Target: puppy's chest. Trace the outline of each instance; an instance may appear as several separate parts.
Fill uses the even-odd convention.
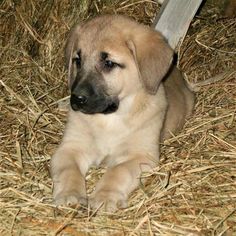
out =
[[[129,136],[132,131],[132,127],[128,127],[127,123],[123,120],[117,117],[111,117],[106,117],[106,119],[101,119],[96,122],[93,123],[92,127],[95,143],[102,156],[112,155],[119,151],[121,151],[120,150],[124,144],[128,142],[128,140]]]

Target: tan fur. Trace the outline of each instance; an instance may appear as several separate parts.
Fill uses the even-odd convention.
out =
[[[72,205],[86,202],[85,175],[91,165],[104,165],[108,167],[107,171],[97,184],[95,190],[89,198],[89,203],[93,208],[97,208],[103,203],[106,210],[113,211],[120,207],[126,207],[129,193],[138,186],[140,174],[144,171],[148,171],[158,163],[159,157],[159,146],[162,130],[165,137],[171,132],[182,126],[187,116],[191,113],[193,106],[193,95],[187,87],[180,73],[176,68],[172,71],[164,84],[161,82],[169,68],[173,53],[159,33],[128,18],[119,16],[101,16],[75,27],[69,36],[66,48],[67,67],[71,59],[80,48],[84,58],[83,70],[85,74],[92,71],[99,71],[103,76],[109,95],[118,96],[120,103],[119,108],[116,112],[109,114],[96,114],[90,115],[70,110],[66,127],[62,142],[52,158],[51,165],[51,171],[54,185],[53,196],[57,205]],[[105,74],[99,66],[99,54],[102,50],[108,52],[111,59],[124,64],[125,68],[116,68],[111,72]],[[76,72],[75,66],[71,64],[70,85],[75,80]],[[164,119],[165,125],[163,130]]]
[[[190,116],[192,112],[194,105],[194,99],[195,101],[194,94],[190,90],[187,85],[181,73],[177,68],[173,67],[170,72],[168,78],[164,81],[164,85],[168,102],[168,110],[167,108],[166,118],[164,122],[162,135],[162,139],[166,139],[172,136],[174,132],[175,132],[182,128],[185,122],[185,118]]]
[[[236,15],[236,0],[227,0],[225,6],[225,7],[223,12],[224,16],[229,17],[235,17]]]

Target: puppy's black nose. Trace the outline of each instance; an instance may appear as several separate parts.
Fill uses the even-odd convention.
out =
[[[71,97],[71,101],[72,99],[73,103],[75,103],[79,105],[84,105],[87,101],[88,100],[87,96],[83,95],[78,95],[72,94]]]
[[[87,103],[88,99],[88,97],[84,95],[79,95],[71,94],[71,98],[70,99],[72,108],[76,111],[77,110],[79,110],[79,108]]]
[[[77,97],[76,98],[77,103],[81,104],[82,105],[86,103],[87,101],[87,97],[83,95],[77,95],[79,96],[73,95]]]

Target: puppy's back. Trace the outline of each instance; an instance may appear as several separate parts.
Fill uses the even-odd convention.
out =
[[[177,131],[182,128],[186,120],[191,114],[193,110],[195,99],[194,93],[190,90],[186,82],[183,77],[182,73],[174,66],[171,70],[169,75],[164,82],[164,86],[167,98],[168,103],[168,107],[166,115],[166,118],[164,122],[162,133],[162,139],[166,139],[171,137],[171,133],[175,133]]]

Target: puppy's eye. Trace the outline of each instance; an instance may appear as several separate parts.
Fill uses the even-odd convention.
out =
[[[125,68],[125,65],[122,63],[118,63],[111,60],[109,60],[109,54],[106,52],[101,52],[100,56],[101,60],[101,64],[103,69],[108,72],[117,67],[121,68]]]
[[[81,63],[81,59],[79,58],[75,58],[75,62],[78,67],[80,67]]]
[[[72,63],[75,63],[77,67],[81,67],[81,56],[79,51],[76,56],[76,58],[75,56],[72,60]]]
[[[118,64],[112,61],[108,60],[106,60],[104,66],[109,69],[111,69],[117,66]]]

